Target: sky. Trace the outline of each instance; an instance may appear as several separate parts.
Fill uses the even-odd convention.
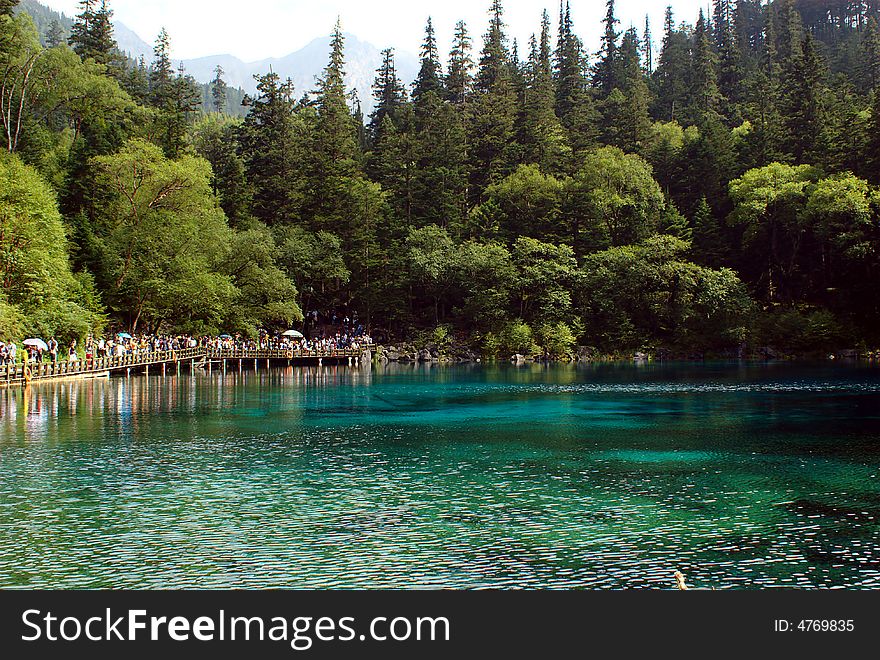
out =
[[[438,2],[419,0],[222,0],[108,0],[116,18],[152,45],[161,27],[165,27],[170,36],[173,57],[183,59],[228,53],[246,61],[283,56],[300,49],[312,40],[330,33],[338,16],[344,30],[380,48],[391,47],[418,55],[427,16],[432,17],[442,55],[449,51],[455,22],[465,20],[478,50],[488,23],[489,0],[445,0]],[[621,31],[634,24],[642,33],[646,14],[650,15],[655,43],[661,42],[665,5],[672,4],[677,21],[695,22],[699,9],[708,7],[712,0],[616,0]],[[505,20],[510,38],[519,40],[521,55],[525,52],[529,36],[540,29],[541,11],[548,9],[555,34],[558,21],[558,0],[504,0]],[[569,0],[575,28],[590,52],[598,50],[605,8],[605,0]],[[77,13],[78,0],[39,0],[44,4],[71,16]]]

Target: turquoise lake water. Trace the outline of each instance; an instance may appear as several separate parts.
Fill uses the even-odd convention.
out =
[[[880,369],[845,365],[500,366],[281,369],[37,385],[0,391],[0,588],[671,588],[675,569],[683,571],[692,586],[722,589],[801,588],[880,588]]]

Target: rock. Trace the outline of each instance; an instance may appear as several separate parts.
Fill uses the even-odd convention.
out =
[[[516,354],[511,357],[511,361],[517,364],[525,364],[526,360],[525,356],[524,356],[520,354]]]
[[[635,362],[646,362],[649,360],[649,356],[646,354],[642,352],[637,352],[634,357]]]
[[[598,354],[595,348],[591,347],[581,346],[577,348],[576,354],[576,358],[578,362],[592,362],[596,360],[598,356]]]

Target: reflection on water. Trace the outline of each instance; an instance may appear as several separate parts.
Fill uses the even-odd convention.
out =
[[[848,367],[713,365],[551,367],[397,366],[376,370],[337,367],[240,370],[58,383],[0,390],[0,588],[262,588],[266,587],[473,588],[654,588],[671,586],[671,572],[680,569],[694,585],[721,588],[804,587],[880,588],[880,379],[876,370]]]

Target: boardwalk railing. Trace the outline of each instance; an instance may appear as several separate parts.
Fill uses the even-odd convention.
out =
[[[362,350],[346,349],[323,351],[314,351],[267,349],[217,349],[197,347],[174,351],[152,352],[136,352],[120,356],[69,361],[0,365],[0,384],[60,378],[97,376],[120,370],[174,364],[203,362],[220,362],[228,360],[253,360],[257,361],[288,360],[359,360],[363,354]]]

